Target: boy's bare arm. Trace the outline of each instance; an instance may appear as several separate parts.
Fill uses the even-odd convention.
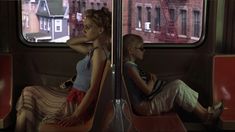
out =
[[[149,95],[151,92],[153,88],[154,84],[156,80],[155,81],[154,77],[150,77],[150,78],[147,83],[142,79],[137,70],[131,67],[128,67],[128,74],[130,77],[138,87],[144,94]]]

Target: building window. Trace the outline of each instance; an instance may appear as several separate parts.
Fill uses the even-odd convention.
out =
[[[169,9],[170,19],[170,21],[174,22],[175,20],[175,10],[173,9]]]
[[[193,17],[194,30],[193,35],[194,37],[198,37],[199,39],[200,35],[200,12],[198,11],[193,11],[193,15],[194,19]]]
[[[186,35],[187,23],[187,16],[186,12],[187,14],[186,10],[182,10],[180,11],[181,17],[181,35]]]
[[[137,16],[136,27],[140,29],[142,26],[141,27],[142,23],[142,7],[141,6],[137,6]]]
[[[43,7],[43,11],[46,11],[46,4],[44,4]]]
[[[70,6],[70,10],[69,8],[70,12],[75,12],[75,7],[76,9],[75,5],[75,1],[73,0],[71,5]]]
[[[161,17],[160,13],[161,15],[160,8],[158,7],[156,7],[156,11],[155,24],[155,31],[160,31],[160,26],[161,24],[160,25],[161,21]]]
[[[40,28],[42,31],[43,27],[43,19],[44,18],[40,17]]]
[[[147,21],[145,23],[145,31],[151,31],[151,8],[150,7],[146,7],[147,15]]]
[[[45,30],[47,30],[47,20],[48,19],[44,18],[44,23],[43,21],[44,29]]]
[[[29,16],[25,16],[25,24],[26,28],[29,28]]]
[[[84,13],[86,9],[86,2],[83,2],[82,7],[82,13]]]
[[[62,20],[57,20],[59,19],[55,20],[55,32],[62,32]]]
[[[49,18],[48,21],[48,25],[47,23],[48,27],[48,31],[52,30],[51,29],[50,26],[50,22],[51,22]]]
[[[106,7],[107,7],[107,3],[103,3],[103,6]]]
[[[79,13],[81,13],[81,5],[80,1],[77,1],[77,8]]]
[[[97,9],[100,9],[100,3],[97,3]]]
[[[95,3],[91,2],[91,9],[94,9],[94,4]]]

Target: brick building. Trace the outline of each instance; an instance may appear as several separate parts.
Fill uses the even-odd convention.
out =
[[[125,0],[123,6],[123,34],[129,33],[133,33],[141,35],[144,38],[145,42],[171,42],[176,43],[181,42],[188,43],[192,43],[200,39],[201,35],[202,26],[203,6],[203,0]]]

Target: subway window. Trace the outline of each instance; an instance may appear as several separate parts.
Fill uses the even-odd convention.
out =
[[[99,9],[105,6],[111,11],[112,9],[112,0],[55,0],[21,0],[20,4],[21,4],[21,27],[22,35],[23,39],[33,45],[37,45],[41,42],[46,42],[50,45],[61,43],[65,43],[70,37],[78,36],[82,34],[83,24],[83,15],[85,10],[90,9]]]
[[[204,33],[203,32],[203,27],[205,23],[203,17],[205,17],[205,8],[206,0],[130,0],[123,0],[123,25],[122,30],[123,28],[123,34],[132,33],[140,35],[144,38],[144,42],[151,45],[197,45],[203,37]]]

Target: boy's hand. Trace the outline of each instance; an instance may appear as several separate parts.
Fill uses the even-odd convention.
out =
[[[154,84],[157,80],[157,76],[155,74],[151,73],[150,74],[151,81],[152,79],[154,82]]]

